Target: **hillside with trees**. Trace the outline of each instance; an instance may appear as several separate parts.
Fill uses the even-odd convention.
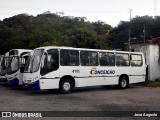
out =
[[[85,17],[76,17],[64,16],[60,14],[50,13],[48,10],[47,12],[34,16],[26,14],[22,14],[7,18],[0,22],[0,54],[3,54],[11,49],[17,48],[22,49],[20,48],[27,49],[33,49],[37,47],[44,46],[52,46],[50,45],[59,46],[68,46],[84,48],[111,49],[121,49],[124,43],[128,42],[129,30],[130,28],[131,32],[131,37],[136,37],[136,41],[135,39],[134,42],[139,42],[143,40],[144,25],[145,27],[145,34],[146,40],[151,39],[155,37],[160,37],[160,15],[154,18],[150,16],[138,16],[132,19],[131,22],[125,21],[121,21],[118,26],[112,29],[111,25],[105,23],[101,21],[91,22],[87,21]]]
[[[113,29],[110,33],[110,35],[108,39],[108,45],[110,48],[117,49],[121,49],[123,47],[124,43],[128,43],[129,37],[129,28],[130,30],[130,37],[133,38],[137,38],[132,40],[131,39],[131,43],[139,43],[144,41],[144,36],[145,36],[145,40],[151,40],[153,38],[160,37],[160,16],[158,16],[154,18],[150,16],[137,16],[130,21],[132,22],[121,21],[118,26]],[[145,35],[144,34],[145,31]]]
[[[37,47],[44,46],[52,46],[50,45],[59,46],[68,46],[86,48],[95,48],[106,49],[108,48],[107,43],[108,38],[109,34],[108,33],[112,30],[111,26],[100,21],[94,22],[93,23],[86,21],[86,18],[82,17],[78,17],[60,16],[60,15],[48,12],[45,12],[45,13],[38,15],[35,17],[30,15],[24,14],[17,15],[10,18],[7,18],[0,22],[0,54],[3,54],[13,48],[22,48],[33,49]]]

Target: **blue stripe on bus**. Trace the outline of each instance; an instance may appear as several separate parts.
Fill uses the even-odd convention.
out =
[[[19,85],[19,79],[15,78],[11,80],[8,82],[14,85],[17,86]]]
[[[39,80],[37,80],[37,81],[30,84],[24,83],[23,82],[23,87],[26,88],[38,90],[40,89]]]

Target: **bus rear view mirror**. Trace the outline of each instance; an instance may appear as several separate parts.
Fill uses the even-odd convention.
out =
[[[25,58],[22,57],[21,60],[21,66],[24,66],[26,61],[25,62]]]

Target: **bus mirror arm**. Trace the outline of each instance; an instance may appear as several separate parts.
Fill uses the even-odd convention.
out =
[[[24,66],[21,66],[20,68],[20,72],[23,73],[24,73]]]
[[[21,66],[25,65],[25,58],[21,58]]]

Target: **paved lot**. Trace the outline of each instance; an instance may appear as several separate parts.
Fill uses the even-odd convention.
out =
[[[118,89],[114,87],[112,88],[95,87],[87,88],[83,88],[74,90],[71,94],[63,95],[64,94],[59,94],[56,90],[50,91],[45,90],[41,91],[27,90],[17,87],[13,87],[8,85],[0,84],[0,111],[160,111],[160,88],[150,88],[138,86],[131,86],[130,88],[123,90]],[[71,118],[73,119],[82,119],[80,120],[86,119],[88,120],[93,118],[87,117],[87,118]],[[134,120],[139,119],[137,118],[129,118]],[[118,118],[110,118],[109,119],[113,120]],[[105,119],[103,118],[94,118],[95,119]],[[141,119],[149,119],[151,118],[140,118]],[[70,118],[65,118],[69,120],[72,119]],[[158,120],[158,118],[152,118],[152,119],[156,119]],[[57,118],[53,118],[56,119],[60,119],[59,117]],[[50,118],[44,118],[47,119],[52,119]],[[121,118],[119,119],[123,119],[125,118]]]

